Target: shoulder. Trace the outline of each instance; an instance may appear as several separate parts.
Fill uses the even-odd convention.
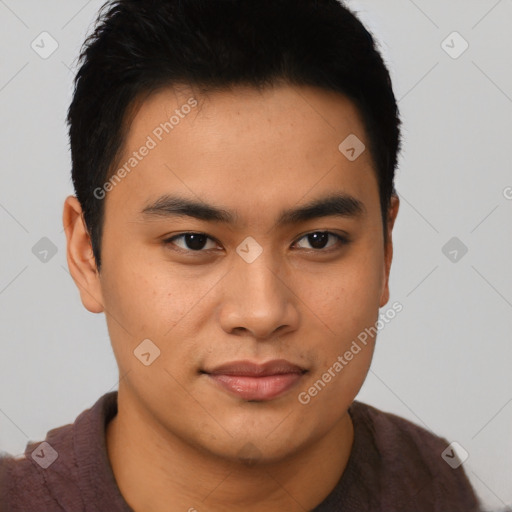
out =
[[[27,443],[24,454],[17,456],[8,455],[0,458],[0,473],[2,477],[2,494],[6,503],[6,511],[10,512],[26,510],[33,510],[36,503],[37,510],[60,511],[64,510],[54,496],[52,490],[61,486],[70,484],[74,477],[74,465],[72,459],[72,424],[50,430],[47,434],[45,441]]]
[[[467,512],[480,510],[478,501],[464,471],[463,466],[458,459],[451,463],[452,458],[443,457],[443,452],[448,449],[448,454],[456,456],[449,447],[450,443],[445,439],[412,422],[394,414],[382,411],[370,405],[355,401],[349,409],[353,420],[355,432],[354,448],[358,450],[359,466],[373,472],[377,465],[378,481],[382,489],[383,496],[389,495],[396,499],[411,503],[411,510],[416,510],[412,503],[418,503],[418,510],[444,510],[447,506],[450,510]]]
[[[428,461],[437,463],[441,460],[441,453],[449,444],[446,439],[440,437],[417,424],[395,414],[383,411],[365,403],[354,401],[350,409],[351,415],[354,421],[365,425],[370,431],[381,449],[390,456],[397,453],[398,447],[403,451],[402,456],[406,454],[410,455],[423,453]],[[432,450],[441,450],[435,455]],[[433,458],[438,455],[439,460]]]
[[[72,510],[78,512],[86,509],[83,497],[87,480],[84,476],[84,472],[90,473],[95,470],[96,462],[87,460],[97,457],[97,453],[101,448],[102,433],[107,414],[112,414],[116,406],[116,393],[107,393],[98,399],[92,407],[83,411],[73,423],[49,430],[44,441],[31,441],[27,443],[24,454],[17,456],[7,455],[0,458],[0,512],[36,511],[57,512]]]

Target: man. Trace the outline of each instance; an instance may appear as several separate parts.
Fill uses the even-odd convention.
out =
[[[6,510],[55,511],[369,511],[478,511],[478,502],[460,464],[454,470],[441,457],[449,442],[409,422],[354,400],[370,368],[380,311],[388,302],[393,228],[400,204],[393,185],[400,139],[398,111],[387,70],[370,35],[352,13],[335,0],[154,0],[119,0],[103,6],[94,34],[85,42],[68,117],[76,196],[66,198],[64,209],[68,265],[87,310],[105,315],[119,370],[119,391],[104,395],[72,424],[50,431],[44,442],[29,443],[24,458],[6,458],[3,463],[3,505]]]

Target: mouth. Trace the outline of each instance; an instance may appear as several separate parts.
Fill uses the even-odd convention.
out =
[[[206,375],[217,385],[231,394],[248,401],[269,401],[282,395],[297,385],[307,371],[304,369],[285,360],[273,360],[262,364],[249,361],[236,361],[224,364],[208,371],[200,372]]]

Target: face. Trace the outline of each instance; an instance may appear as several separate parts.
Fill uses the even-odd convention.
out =
[[[368,147],[363,124],[354,105],[343,96],[308,87],[277,86],[261,92],[245,87],[201,97],[182,91],[159,91],[144,102],[133,119],[118,168],[126,169],[95,195],[105,202],[101,272],[80,287],[85,306],[93,312],[104,311],[121,378],[120,390],[153,430],[219,457],[237,459],[250,447],[264,460],[278,460],[318,440],[339,423],[365,380],[376,340],[360,334],[377,323],[379,308],[387,303],[391,246],[384,246],[377,180],[369,151],[343,152],[338,147],[352,133]]]

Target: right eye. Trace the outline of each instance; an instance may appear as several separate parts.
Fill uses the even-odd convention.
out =
[[[163,241],[166,246],[173,245],[179,248],[177,252],[187,252],[191,253],[196,252],[196,253],[203,252],[216,248],[216,242],[206,234],[202,233],[187,232],[177,235],[175,235]],[[213,246],[204,250],[205,246],[208,244],[208,240],[213,241]],[[176,241],[182,239],[181,245],[177,244]],[[169,247],[173,250],[177,250],[172,247]]]

